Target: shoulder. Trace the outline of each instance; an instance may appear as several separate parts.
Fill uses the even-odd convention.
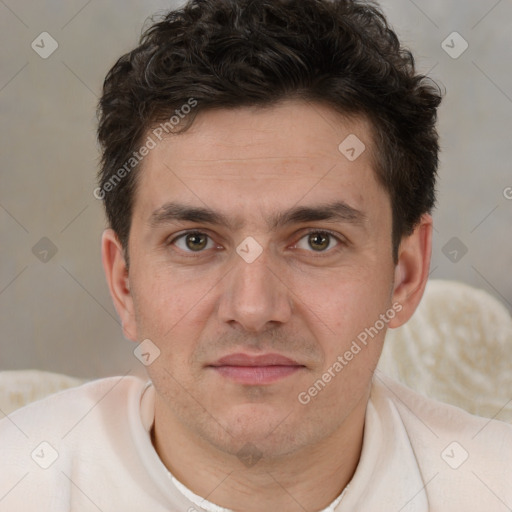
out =
[[[0,468],[0,497],[4,496],[0,504],[0,508],[13,506],[5,510],[18,510],[22,502],[24,510],[68,510],[70,495],[75,494],[74,485],[84,485],[100,500],[106,500],[103,488],[119,485],[118,480],[124,478],[134,488],[137,480],[131,481],[125,474],[136,479],[139,469],[137,465],[137,442],[147,434],[141,418],[141,398],[151,382],[132,376],[99,379],[52,395],[17,410],[0,420],[0,450],[2,457]]]
[[[512,425],[504,422],[471,414],[461,408],[429,398],[388,377],[381,372],[375,372],[372,389],[372,401],[382,404],[386,403],[391,404],[399,413],[405,425],[410,427],[414,431],[418,431],[418,435],[427,431],[435,437],[441,435],[472,435],[476,438],[481,430],[484,434],[481,440],[490,440],[490,436],[485,434],[484,430],[488,429],[494,432],[501,432],[506,439],[512,437]]]
[[[501,502],[512,503],[512,490],[510,486],[512,479],[512,425],[496,420],[473,415],[457,407],[425,397],[379,372],[375,374],[372,389],[371,402],[377,411],[394,418],[393,423],[404,429],[425,484],[430,504],[461,506],[467,506],[472,510],[479,506],[496,502],[496,507]]]
[[[0,449],[4,460],[21,467],[30,466],[35,462],[40,465],[49,463],[50,459],[45,462],[43,458],[49,453],[59,457],[59,463],[72,464],[73,455],[86,450],[93,444],[108,436],[122,435],[121,425],[132,423],[140,416],[140,398],[147,384],[143,379],[131,376],[124,376],[99,379],[56,393],[18,409],[0,420]],[[3,464],[0,471],[7,468],[9,464]],[[41,451],[40,446],[47,449]]]
[[[97,407],[102,408],[113,405],[120,406],[128,401],[130,397],[141,393],[147,383],[143,379],[131,376],[117,376],[94,380],[73,388],[67,389],[50,395],[44,398],[31,403],[13,412],[0,420],[0,439],[5,440],[5,436],[20,430],[25,432],[29,435],[36,429],[38,433],[47,426],[51,428],[55,425],[64,426],[67,422],[79,419],[78,415]]]

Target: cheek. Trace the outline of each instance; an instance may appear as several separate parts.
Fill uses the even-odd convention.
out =
[[[330,330],[339,333],[351,328],[363,327],[364,322],[373,319],[372,323],[387,307],[391,294],[389,280],[378,279],[383,276],[384,272],[377,272],[360,267],[345,270],[341,269],[337,272],[331,272],[321,279],[318,275],[311,279],[304,280],[301,286],[302,290],[301,297],[303,301],[320,319],[325,320],[326,325]]]
[[[206,319],[204,308],[206,304],[204,297],[208,289],[196,279],[177,280],[166,273],[146,271],[135,278],[136,290],[134,297],[134,306],[138,331],[141,336],[151,339],[165,356],[172,354],[174,360],[178,359],[183,352],[193,346],[193,341],[199,337],[195,332],[199,332],[203,323]]]
[[[353,346],[353,351],[358,353],[352,358],[360,363],[351,366],[367,365],[372,363],[379,353],[385,331],[380,316],[390,309],[391,290],[388,280],[380,279],[373,275],[369,275],[361,271],[358,275],[352,276],[344,275],[337,280],[331,277],[328,286],[320,288],[311,287],[308,292],[307,310],[311,323],[317,326],[314,330],[319,340],[324,339],[322,343],[327,365],[332,364],[338,356],[343,354]],[[357,341],[361,349],[353,345],[353,341]]]
[[[176,324],[176,327],[202,306],[208,299],[208,292],[215,286],[216,280],[214,275],[197,275],[193,268],[183,270],[174,268],[156,258],[147,257],[137,262],[137,268],[133,269],[134,273],[133,278],[136,290],[136,303],[142,320],[153,330],[157,327],[167,330]]]

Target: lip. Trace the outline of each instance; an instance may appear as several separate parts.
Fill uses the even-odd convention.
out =
[[[272,353],[260,355],[252,355],[241,353],[236,353],[222,357],[214,363],[209,366],[220,375],[241,384],[248,385],[258,385],[269,384],[285,378],[299,371],[306,367],[291,359],[279,354]]]
[[[252,367],[263,366],[304,366],[289,358],[276,353],[271,353],[259,355],[252,355],[241,353],[235,353],[222,357],[210,366],[248,366]]]

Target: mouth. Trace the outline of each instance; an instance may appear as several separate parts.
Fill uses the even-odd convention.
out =
[[[277,354],[250,355],[241,353],[236,353],[225,356],[208,366],[223,377],[244,385],[259,385],[270,384],[290,376],[302,370],[305,366],[287,357]]]

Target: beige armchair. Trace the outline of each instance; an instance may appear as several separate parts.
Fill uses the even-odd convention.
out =
[[[512,422],[512,319],[509,312],[502,303],[486,292],[458,282],[439,280],[430,280],[423,298],[417,310],[409,322],[400,328],[388,331],[384,348],[378,368],[397,380],[425,395],[457,406],[477,415]]]

